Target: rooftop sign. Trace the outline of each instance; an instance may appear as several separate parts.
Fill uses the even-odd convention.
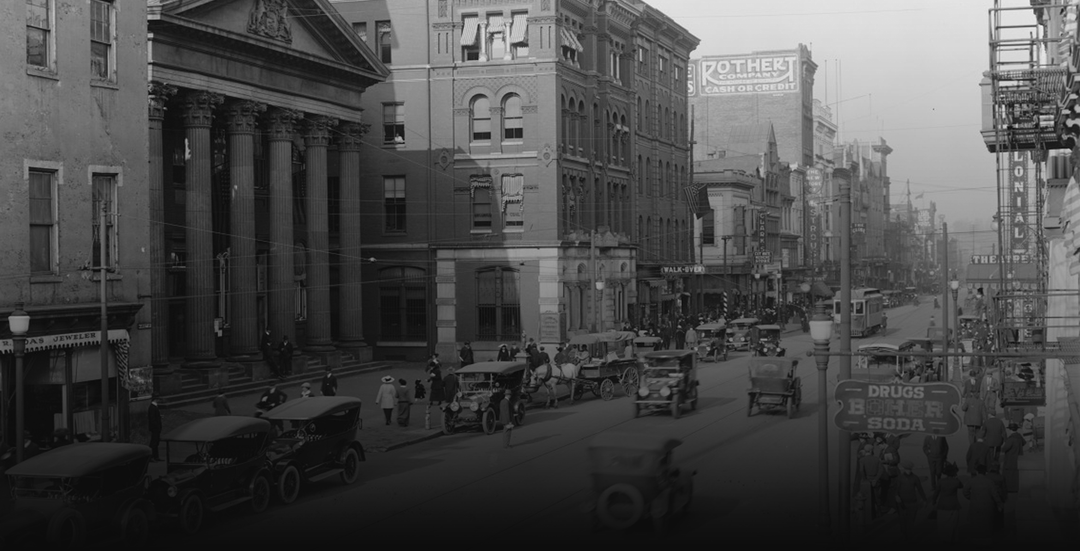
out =
[[[699,71],[687,71],[691,79],[696,75],[699,82],[690,82],[692,89],[696,83],[697,96],[718,96],[748,94],[769,94],[798,92],[800,88],[800,61],[797,51],[775,53],[707,57],[701,59]]]

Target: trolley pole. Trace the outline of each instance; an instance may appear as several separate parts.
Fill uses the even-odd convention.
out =
[[[840,357],[839,368],[839,380],[847,380],[852,378],[851,363],[851,283],[851,198],[850,171],[839,169],[833,173],[843,170],[840,182],[840,216],[841,240],[841,311],[840,352],[848,354]],[[848,431],[840,430],[838,443],[839,492],[838,496],[840,539],[845,544],[850,539],[852,469],[851,446],[851,437]],[[820,414],[828,414],[824,411]]]

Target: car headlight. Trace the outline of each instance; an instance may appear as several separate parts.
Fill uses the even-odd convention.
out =
[[[744,336],[745,337],[740,337],[740,341],[746,341],[746,337]]]
[[[649,389],[645,387],[641,387],[640,389],[639,387],[638,395],[643,398],[648,396],[649,394]]]
[[[479,402],[474,401],[470,403],[469,409],[474,412],[479,410]]]
[[[660,395],[665,397],[670,396],[671,392],[671,391],[670,387],[666,386],[664,386],[660,391]]]
[[[171,485],[167,488],[166,492],[167,496],[171,498],[175,498],[177,494],[177,488]]]
[[[459,403],[455,401],[450,404],[450,407],[451,411],[455,412],[459,411],[460,407]]]

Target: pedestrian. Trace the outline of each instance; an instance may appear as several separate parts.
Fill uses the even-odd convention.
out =
[[[977,377],[978,373],[974,369],[969,372],[968,378],[964,380],[963,393],[965,398],[972,393],[978,396],[979,386]]]
[[[497,353],[496,361],[512,361],[512,357],[506,344],[501,344]]]
[[[397,393],[394,384],[394,377],[387,375],[382,378],[382,384],[379,389],[375,400],[377,405],[383,410],[385,419],[385,425],[389,427],[397,400]]]
[[[304,382],[301,386],[301,393],[300,397],[305,398],[312,397],[313,395],[311,390],[311,386],[309,382]]]
[[[675,343],[676,349],[680,350],[685,349],[686,337],[686,330],[682,324],[680,324],[675,331],[674,335],[675,339]]]
[[[985,416],[984,411],[984,404],[978,397],[973,394],[968,394],[961,409],[964,413],[964,422],[968,429],[969,443],[975,443],[977,435],[982,426]]]
[[[152,451],[152,457],[151,461],[156,462],[160,461],[159,450],[159,446],[162,429],[162,417],[159,406],[159,400],[157,396],[152,396],[150,404],[147,410],[147,415],[148,427],[150,435],[150,442],[149,446]]]
[[[224,391],[224,388],[221,388],[218,394],[213,401],[214,413],[215,416],[221,416],[232,415],[231,409]]]
[[[994,409],[986,408],[987,417],[982,426],[982,434],[987,446],[991,449],[991,458],[997,458],[1000,452],[1000,448],[1004,442],[1006,434],[1006,427],[1003,421],[997,417],[997,413]]]
[[[979,466],[988,467],[991,457],[991,449],[980,434],[974,443],[969,446],[966,456],[966,462],[968,471],[971,476],[976,473]]]
[[[323,396],[336,396],[338,385],[337,377],[332,373],[332,368],[328,365],[325,370],[325,374],[321,384],[321,392]]]
[[[292,360],[294,351],[294,347],[287,335],[285,335],[279,347],[279,373],[281,377],[291,376],[292,372]]]
[[[397,421],[400,427],[408,427],[411,415],[411,408],[413,401],[413,397],[406,380],[402,378],[398,380],[399,388],[397,389]]]
[[[439,406],[448,401],[444,391],[443,377],[441,368],[437,367],[428,370],[428,379],[430,386],[429,409],[431,405]]]
[[[697,346],[698,342],[698,336],[696,330],[691,326],[686,329],[685,335],[685,342],[687,350],[695,350]]]
[[[899,466],[901,460],[898,447],[892,442],[887,442],[880,456],[884,472],[881,481],[881,494],[883,505],[883,511],[888,512],[895,509],[895,504],[896,480],[900,473]]]
[[[273,409],[287,400],[287,395],[277,388],[277,383],[271,382],[260,398],[260,400],[255,407],[264,413]],[[280,421],[272,421],[272,425],[277,429],[281,431],[284,427],[284,423]]]
[[[416,379],[414,385],[414,399],[417,401],[425,399],[427,394],[426,389],[423,383],[420,379]]]
[[[959,530],[960,508],[959,493],[964,490],[964,486],[957,476],[959,469],[955,463],[947,462],[942,470],[944,477],[939,482],[930,499],[935,511],[939,538],[945,542],[950,543],[958,542]]]
[[[930,470],[930,478],[932,490],[936,490],[943,471],[943,467],[947,461],[949,448],[947,440],[945,437],[935,433],[935,434],[925,436],[923,443],[923,450],[928,462]]]
[[[504,388],[501,399],[499,403],[499,409],[500,419],[502,419],[504,424],[504,448],[511,448],[511,435],[514,428],[513,419],[513,390],[510,388]]]
[[[453,400],[456,396],[458,392],[459,382],[454,368],[447,369],[447,374],[443,380],[443,386],[446,397],[447,395],[447,400]]]
[[[427,369],[430,370],[434,368],[438,368],[441,369],[441,362],[439,359],[439,353],[435,352],[437,353],[433,353],[429,359],[427,366]]]
[[[474,354],[469,341],[465,341],[459,353],[460,364],[462,367],[470,365],[474,363]]]
[[[260,349],[263,355],[263,359],[274,376],[280,378],[280,372],[276,361],[273,355],[271,333],[269,328],[265,328],[260,345]]]
[[[881,510],[880,506],[881,498],[880,494],[881,480],[885,473],[879,457],[875,454],[873,445],[868,443],[863,446],[857,466],[857,472],[862,482],[860,490],[869,509],[870,519],[874,518],[880,514]]]
[[[894,482],[896,487],[895,502],[900,514],[901,537],[909,543],[912,538],[916,518],[919,510],[923,507],[926,500],[926,495],[920,478],[913,473],[914,463],[909,460],[900,461],[899,468],[900,473]]]
[[[995,459],[991,459],[987,467],[986,478],[993,483],[1002,499],[1002,507],[997,508],[995,512],[993,525],[995,532],[999,532],[1005,527],[1005,508],[1010,507],[1008,496],[1007,482],[1001,471],[1001,463]]]
[[[1003,506],[1003,500],[997,485],[986,477],[987,465],[980,465],[963,492],[969,503],[968,517],[970,530],[973,543],[981,542],[987,544],[992,542],[994,519],[996,511]]]
[[[566,350],[562,342],[557,347],[557,351],[554,360],[556,366],[561,366],[568,362],[567,357]]]
[[[1027,449],[1030,451],[1035,451],[1037,444],[1037,440],[1034,427],[1035,415],[1032,413],[1026,413],[1020,426],[1020,434],[1027,443]]]
[[[1001,447],[1002,465],[1008,492],[1013,493],[1019,491],[1019,482],[1018,457],[1023,454],[1023,449],[1025,444],[1025,440],[1019,432],[1019,425],[1012,423],[1007,428],[1008,435],[1005,439]]]

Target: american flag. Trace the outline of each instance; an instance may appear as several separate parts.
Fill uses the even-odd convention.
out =
[[[1080,248],[1080,184],[1073,180],[1068,186],[1064,197],[1061,215],[1066,250],[1069,257],[1069,270],[1071,275],[1080,275],[1080,258],[1076,254],[1077,249]]]
[[[684,192],[689,205],[696,218],[701,218],[708,214],[709,206],[706,188],[708,186],[704,183],[692,183],[684,186]]]

